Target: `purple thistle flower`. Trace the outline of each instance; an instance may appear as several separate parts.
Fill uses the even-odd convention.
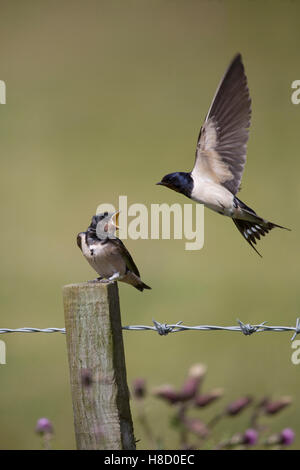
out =
[[[294,440],[295,436],[295,432],[290,428],[285,428],[279,433],[269,436],[266,442],[266,445],[271,446],[288,446],[292,444]]]
[[[253,400],[252,397],[246,396],[248,397],[243,397],[236,400],[230,404],[228,406],[226,411],[228,415],[234,416],[238,414],[246,408],[252,401]]]
[[[136,378],[133,382],[133,395],[136,399],[140,399],[145,397],[146,393],[146,383],[145,379],[141,378]]]
[[[246,430],[243,435],[243,441],[242,439],[243,444],[247,445],[248,446],[253,446],[257,443],[258,439],[258,432],[254,429],[253,429],[250,428]]]
[[[295,438],[295,432],[290,428],[286,428],[282,430],[279,436],[280,436],[280,443],[284,446],[288,446],[292,444]]]
[[[255,429],[249,428],[243,433],[238,433],[234,434],[231,438],[225,441],[221,442],[218,446],[219,449],[224,448],[233,448],[239,446],[246,446],[248,447],[253,446],[257,443],[258,439],[258,433]]]
[[[50,420],[46,418],[40,418],[37,422],[36,427],[35,429],[36,433],[44,435],[47,434],[53,434],[53,426]]]

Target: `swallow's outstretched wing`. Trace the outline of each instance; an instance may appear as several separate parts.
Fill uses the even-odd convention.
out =
[[[246,148],[251,116],[251,101],[247,84],[247,81],[241,56],[239,53],[233,60],[223,78],[218,88],[208,113],[204,124],[201,128],[197,144],[195,165],[192,173],[209,179],[224,186],[234,195],[238,192],[246,160]]]

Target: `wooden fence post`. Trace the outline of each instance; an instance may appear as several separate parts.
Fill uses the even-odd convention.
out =
[[[117,283],[104,284],[93,282],[63,286],[65,320],[72,400],[73,404],[74,420],[77,448],[81,450],[90,449],[107,449],[112,450],[135,449],[135,444],[132,421],[129,403],[129,394],[126,377],[126,368],[121,323],[118,290]]]

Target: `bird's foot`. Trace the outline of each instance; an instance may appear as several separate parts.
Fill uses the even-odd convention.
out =
[[[120,281],[122,280],[124,276],[120,275],[120,273],[118,272],[116,273],[115,273],[111,276],[108,278],[109,283],[110,282],[116,281]]]
[[[105,283],[109,282],[108,280],[103,278],[104,277],[98,277],[98,278],[91,280],[88,282],[95,283]]]
[[[93,280],[92,280],[88,282],[95,283],[101,283],[106,284],[111,282],[118,281],[122,280],[124,276],[120,275],[120,273],[118,272],[116,273],[115,273],[111,276],[107,278],[99,277]]]
[[[97,280],[98,280],[98,282],[105,284],[109,283],[110,282],[109,279],[99,277]]]

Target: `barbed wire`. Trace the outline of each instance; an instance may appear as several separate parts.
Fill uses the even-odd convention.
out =
[[[25,328],[10,329],[6,328],[1,328],[0,330],[0,334],[11,333],[54,333],[59,332],[63,334],[65,334],[66,333],[65,328],[47,328],[43,329],[27,327],[23,327]]]
[[[253,333],[270,332],[281,332],[292,331],[293,335],[291,339],[292,342],[300,331],[300,318],[297,318],[296,322],[296,326],[268,326],[265,321],[256,325],[246,324],[239,320],[237,320],[238,325],[232,326],[221,326],[209,325],[189,326],[185,325],[180,321],[175,324],[160,323],[153,319],[153,326],[141,325],[133,325],[123,326],[122,329],[125,330],[137,331],[148,330],[157,332],[160,336],[165,336],[171,333],[175,333],[185,331],[224,331],[239,332],[246,336],[252,335]],[[11,333],[54,333],[58,332],[64,334],[66,333],[65,328],[46,328],[42,329],[26,327],[26,328],[9,329],[5,328],[0,328],[0,334]]]

